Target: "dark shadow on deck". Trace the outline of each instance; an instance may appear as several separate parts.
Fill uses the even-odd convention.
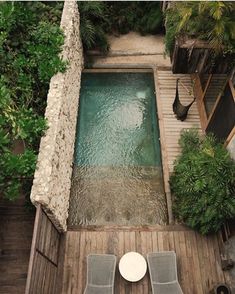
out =
[[[10,202],[1,198],[0,201],[0,293],[3,294],[23,294],[25,291],[26,282],[28,266],[33,231],[34,219],[34,212],[26,212],[24,204],[25,202],[23,198],[13,202]]]

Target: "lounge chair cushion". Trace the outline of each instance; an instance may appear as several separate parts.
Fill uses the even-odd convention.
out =
[[[164,252],[148,253],[147,258],[148,263],[153,294],[183,294],[180,286],[178,282],[177,270],[176,259],[176,255],[174,251],[162,251]]]
[[[84,294],[101,294],[99,293],[106,294],[112,294],[113,292],[114,284],[114,280],[116,265],[116,257],[115,255],[105,254],[91,254],[87,256],[87,285]]]

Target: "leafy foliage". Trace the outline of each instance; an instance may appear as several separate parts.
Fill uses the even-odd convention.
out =
[[[166,35],[165,39],[166,51],[169,55],[173,50],[175,37],[182,35],[187,35],[191,37],[209,41],[212,45],[216,53],[231,54],[235,53],[235,2],[215,1],[182,1],[180,2],[175,2],[166,12]]]
[[[110,1],[106,2],[88,1],[78,1],[80,16],[80,28],[83,45],[85,50],[99,48],[104,52],[108,52],[109,46],[106,34],[124,34],[130,31],[136,31],[142,34],[155,34],[162,31],[162,15],[159,2],[142,1],[128,1],[130,2],[120,1],[114,2]]]
[[[235,216],[235,164],[222,144],[217,143],[215,139],[211,134],[201,138],[195,130],[189,130],[182,133],[180,140],[180,145],[182,149],[182,154],[177,160],[174,167],[174,171],[171,177],[170,182],[172,191],[175,197],[174,202],[174,209],[175,215],[189,226],[204,234],[218,231],[223,223],[227,220]]]
[[[132,1],[130,2],[108,2],[107,5],[110,22],[109,31],[112,32],[123,33],[127,33],[130,31],[135,31],[139,32],[143,34],[155,34],[162,30],[162,15],[159,2],[142,1]]]
[[[0,5],[0,155],[0,191],[7,198],[11,200],[15,199],[26,185],[30,190],[30,186],[35,168],[40,137],[42,136],[46,128],[46,122],[44,118],[44,114],[49,83],[52,76],[59,71],[64,71],[67,65],[60,59],[59,54],[64,41],[63,35],[58,25],[60,20],[62,3],[51,3],[47,4],[40,2],[1,2]],[[18,145],[23,145],[23,151],[16,151]]]
[[[160,6],[160,2],[142,2],[141,5],[142,7],[140,16],[139,21],[137,20],[138,25],[137,26],[139,31],[143,34],[154,34],[159,33],[163,31],[163,24],[162,26],[163,19],[162,12]]]
[[[82,42],[85,50],[93,49],[98,47],[104,52],[108,51],[109,47],[106,35],[105,36],[104,24],[107,23],[106,16],[107,11],[106,6],[104,2],[90,1],[78,1],[78,5],[80,14],[80,30]]]

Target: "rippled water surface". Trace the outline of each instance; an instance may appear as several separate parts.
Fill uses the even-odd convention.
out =
[[[69,225],[84,224],[121,224],[125,225],[164,224],[167,218],[165,197],[163,187],[159,139],[159,133],[156,116],[156,110],[153,75],[149,73],[106,73],[92,74],[88,73],[82,75],[82,81],[74,160],[74,167],[71,192],[69,220]]]

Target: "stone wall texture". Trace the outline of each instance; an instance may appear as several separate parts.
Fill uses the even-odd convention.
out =
[[[45,116],[48,122],[48,130],[41,140],[37,166],[34,177],[33,187],[31,193],[31,200],[36,207],[40,203],[52,221],[60,231],[66,231],[67,227],[66,222],[68,215],[70,189],[71,183],[72,167],[75,137],[81,75],[83,64],[83,56],[82,47],[79,30],[79,14],[76,1],[67,0],[64,4],[61,25],[65,35],[65,42],[63,47],[62,58],[68,61],[68,67],[65,73],[58,73],[51,79],[49,93],[48,91],[47,106]]]

